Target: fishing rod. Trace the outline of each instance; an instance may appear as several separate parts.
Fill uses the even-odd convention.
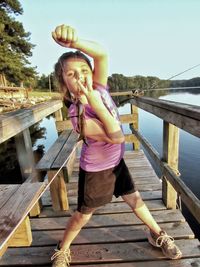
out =
[[[200,62],[199,64],[193,66],[183,71],[181,71],[181,72],[169,77],[170,78],[165,79],[168,81],[186,72],[188,72],[188,71],[193,69],[199,66],[200,66]],[[158,89],[154,89],[156,85],[154,82],[151,87],[145,90],[142,91],[147,91],[156,90]],[[175,88],[173,88],[168,89],[171,90]]]

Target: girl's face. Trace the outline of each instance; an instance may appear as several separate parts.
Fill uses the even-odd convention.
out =
[[[86,77],[90,82],[92,79],[92,72],[86,61],[84,59],[74,58],[69,58],[64,64],[63,69],[63,78],[66,85],[68,89],[74,96],[79,97],[84,93],[82,92],[81,92],[77,83],[77,80],[80,80],[82,84],[86,87]]]

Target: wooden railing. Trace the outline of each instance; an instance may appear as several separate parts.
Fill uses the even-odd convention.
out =
[[[179,103],[171,101],[162,100],[145,97],[130,97],[127,101],[131,106],[132,113],[134,118],[138,118],[137,107],[149,112],[163,120],[163,152],[161,157],[159,154],[147,140],[138,130],[138,121],[134,120],[134,124],[130,123],[130,128],[137,139],[143,146],[160,169],[162,174],[162,190],[163,200],[167,208],[174,209],[177,207],[177,196],[179,196],[183,202],[199,223],[200,223],[200,201],[186,185],[181,179],[178,168],[179,146],[179,128],[195,136],[200,137],[200,107],[192,105]],[[139,147],[137,142],[135,149]],[[126,95],[130,95],[130,91],[129,93]],[[113,95],[117,95],[115,92]]]
[[[53,113],[55,114],[56,120],[60,120],[60,111],[63,106],[62,100],[56,100],[52,101],[45,102],[28,108],[22,109],[15,111],[6,113],[0,115],[0,144],[14,136],[16,146],[17,156],[19,163],[23,179],[25,180],[29,175],[32,171],[34,165],[35,165],[33,157],[32,145],[30,136],[29,127],[35,124],[40,121],[44,118]]]

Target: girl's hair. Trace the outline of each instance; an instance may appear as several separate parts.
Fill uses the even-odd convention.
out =
[[[92,72],[92,66],[90,61],[88,57],[84,54],[78,50],[74,52],[67,52],[61,55],[54,67],[54,74],[57,81],[59,85],[60,90],[63,94],[63,100],[68,109],[73,102],[73,100],[69,91],[65,83],[63,78],[64,68],[64,63],[68,61],[67,60],[72,58],[77,59],[81,59],[85,61],[88,65]],[[84,108],[81,108],[81,103],[77,101],[76,105],[77,109],[77,121],[80,134],[80,138],[78,139],[82,139],[86,144],[85,138],[84,129]]]
[[[78,50],[74,52],[67,52],[61,55],[54,67],[54,74],[57,81],[59,85],[60,91],[64,94],[64,98],[69,99],[67,100],[72,100],[71,97],[70,93],[64,81],[63,77],[64,67],[64,63],[68,61],[67,60],[72,58],[75,59],[81,59],[85,61],[88,65],[92,72],[92,66],[90,61],[88,57],[84,54]]]

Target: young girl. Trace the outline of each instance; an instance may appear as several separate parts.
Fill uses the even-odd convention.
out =
[[[78,203],[77,210],[70,219],[66,228],[63,239],[58,246],[55,253],[52,257],[53,263],[53,267],[64,267],[69,266],[71,260],[70,253],[70,245],[81,229],[89,220],[96,209],[101,206],[111,201],[114,194],[118,198],[120,195],[138,217],[149,229],[148,241],[154,246],[160,247],[166,257],[173,259],[181,258],[182,254],[178,247],[174,244],[174,240],[163,231],[155,221],[149,211],[136,188],[125,163],[123,159],[124,151],[124,135],[120,123],[116,107],[109,94],[107,88],[108,66],[108,57],[103,47],[96,43],[78,38],[76,30],[69,26],[65,25],[61,25],[56,28],[52,35],[55,41],[60,45],[69,48],[74,48],[78,51],[64,53],[59,59],[55,66],[55,73],[61,89],[64,95],[64,100],[69,109],[69,115],[71,118],[74,129],[79,133],[84,142],[81,150],[78,190]],[[91,64],[86,54],[94,59],[94,68],[93,70]]]

